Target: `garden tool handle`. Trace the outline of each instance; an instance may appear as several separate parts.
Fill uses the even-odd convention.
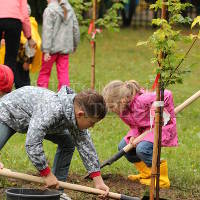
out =
[[[11,178],[23,180],[36,183],[45,184],[44,178],[35,176],[22,173],[16,172],[14,172],[9,169],[3,168],[4,169],[0,169],[0,175],[3,176]],[[73,190],[88,193],[93,194],[100,195],[104,194],[104,191],[99,189],[89,187],[76,184],[66,183],[68,182],[57,181],[59,182],[59,186],[65,189]],[[109,197],[113,199],[130,200],[139,200],[139,198],[135,197],[131,197],[117,193],[109,192],[108,197]]]
[[[129,152],[133,147],[134,149],[134,145],[129,143],[130,144],[127,144],[124,148],[119,151],[109,159],[103,162],[100,167],[101,168],[105,167],[106,165],[110,165],[114,162],[118,160],[120,158],[126,153]],[[135,137],[134,143],[135,145],[139,142],[147,135],[149,131],[146,131],[136,138]],[[87,177],[88,176],[84,177],[87,178]]]
[[[176,107],[174,111],[175,111],[175,115],[176,114],[181,111],[188,106],[193,102],[199,98],[200,96],[200,90],[198,91],[193,95],[186,100],[180,105]]]

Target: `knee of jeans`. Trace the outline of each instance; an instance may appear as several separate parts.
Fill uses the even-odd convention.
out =
[[[139,144],[136,148],[136,155],[143,155],[148,153],[144,146],[140,145]]]
[[[75,150],[75,146],[73,145],[69,146],[60,146],[59,148],[69,152],[74,152]]]
[[[118,150],[119,152],[122,148],[123,149],[124,146],[120,143],[118,145]]]
[[[124,139],[118,144],[118,149],[119,151],[125,147],[126,145],[126,143]]]
[[[142,142],[138,144],[136,148],[136,153],[138,153],[141,154],[139,153],[146,154],[152,154],[153,150],[153,144],[149,142]]]

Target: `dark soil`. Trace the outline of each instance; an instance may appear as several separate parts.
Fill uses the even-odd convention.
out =
[[[139,182],[133,182],[126,179],[128,178],[118,175],[117,175],[108,174],[103,176],[105,183],[109,186],[111,191],[116,193],[128,195],[134,197],[138,197],[142,199],[142,197],[147,195],[146,194],[148,193],[149,187],[141,185]],[[200,200],[200,196],[197,192],[181,189],[174,187],[170,187],[170,189],[161,189],[160,192],[160,198],[166,199],[169,200]],[[65,190],[66,193],[74,200],[96,200],[94,199],[101,200],[98,196],[86,193],[78,192],[70,190]],[[93,184],[91,180],[86,180],[79,176],[81,175],[71,174],[70,173],[68,180],[69,184],[70,183],[87,186],[89,187],[93,187]],[[12,180],[14,179],[9,179],[9,183],[11,183],[11,187],[15,187],[32,188],[37,187],[33,184],[29,184],[26,182],[18,181]],[[0,199],[3,200],[5,199],[5,188],[1,188],[0,191]]]

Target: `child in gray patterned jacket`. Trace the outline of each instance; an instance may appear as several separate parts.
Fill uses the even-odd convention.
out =
[[[87,128],[92,127],[106,115],[106,106],[103,97],[93,90],[87,90],[76,94],[69,88],[64,85],[58,93],[56,93],[44,88],[29,86],[25,86],[10,93],[4,96],[0,100],[0,148],[1,150],[8,140],[14,133],[19,132],[23,133],[27,132],[25,145],[27,154],[35,167],[40,171],[40,175],[44,178],[47,187],[59,188],[58,180],[62,181],[66,181],[67,176],[70,164],[75,147],[76,146],[84,165],[94,182],[95,187],[105,191],[105,196],[109,193],[109,188],[105,185],[100,173],[100,165],[97,154],[91,139],[90,134]],[[53,166],[52,171],[51,171],[44,153],[43,146],[43,140],[46,139],[58,144]]]

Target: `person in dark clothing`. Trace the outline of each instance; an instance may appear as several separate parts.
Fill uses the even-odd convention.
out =
[[[27,5],[27,0],[0,0],[0,41],[2,38],[4,34],[5,43],[6,47],[5,59],[4,64],[10,67],[12,69],[15,78],[15,76],[17,69],[16,64],[16,60],[19,47],[20,41],[21,30],[23,30],[25,36],[28,40],[28,43],[30,47],[34,47],[36,42],[32,39],[31,34],[31,30],[28,12]],[[16,80],[13,81],[16,83]]]

